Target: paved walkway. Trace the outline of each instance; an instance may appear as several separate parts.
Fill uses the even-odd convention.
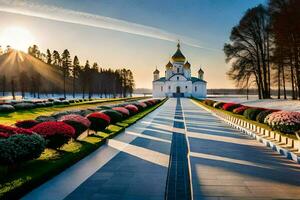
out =
[[[182,200],[191,198],[198,199],[300,199],[300,166],[284,158],[275,152],[265,147],[260,143],[230,127],[211,114],[196,105],[189,99],[170,99],[162,106],[128,129],[123,133],[112,139],[92,154],[28,194],[22,199],[57,199],[103,199],[107,200],[120,199],[178,199]],[[188,149],[190,149],[189,157],[187,157]]]
[[[190,144],[190,154],[193,195],[194,199],[290,199],[300,199],[300,165],[286,159],[277,153],[267,148],[260,143],[242,134],[236,130],[230,127],[216,117],[194,104],[188,99],[183,99],[182,101],[189,144]]]

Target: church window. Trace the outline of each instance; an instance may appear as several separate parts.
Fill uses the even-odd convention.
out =
[[[170,90],[171,88],[169,85],[168,89]]]
[[[179,73],[179,68],[177,68],[177,73]]]
[[[195,86],[195,91],[197,91],[197,86]]]
[[[179,77],[177,77],[177,80],[179,80]]]
[[[163,86],[161,86],[161,91],[163,91]]]
[[[185,86],[186,90],[188,87],[189,86]]]

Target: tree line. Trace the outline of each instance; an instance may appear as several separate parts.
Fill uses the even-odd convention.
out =
[[[227,73],[230,78],[235,81],[237,87],[246,88],[254,86],[258,89],[258,98],[271,98],[271,89],[276,87],[278,99],[282,94],[285,99],[287,98],[287,90],[291,90],[293,99],[300,99],[300,18],[300,0],[269,0],[267,5],[259,5],[248,10],[246,12],[237,25],[232,28],[230,38],[230,42],[225,44],[223,49],[226,56],[226,62],[231,62],[231,68]]]
[[[51,51],[49,49],[44,53],[40,51],[37,45],[33,45],[28,48],[28,54],[38,59],[43,62],[46,66],[36,66],[39,68],[44,68],[38,70],[27,68],[27,71],[21,71],[16,78],[9,80],[4,75],[0,79],[3,95],[10,90],[14,98],[16,90],[19,90],[24,98],[26,93],[30,93],[34,97],[40,98],[41,94],[53,95],[60,94],[66,98],[67,94],[72,94],[74,99],[78,93],[82,94],[82,98],[91,98],[96,95],[100,97],[104,97],[131,96],[135,85],[132,71],[126,68],[114,70],[109,68],[108,69],[102,68],[95,62],[91,64],[88,59],[82,66],[77,55],[75,55],[72,60],[69,50],[65,49],[61,54],[56,50]],[[42,77],[39,70],[43,70],[49,72],[48,77],[47,75]],[[9,49],[6,53],[9,53]]]

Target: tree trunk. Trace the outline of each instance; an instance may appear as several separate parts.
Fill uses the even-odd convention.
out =
[[[11,91],[13,99],[14,100],[16,100],[15,95],[15,86],[13,78],[11,81]]]
[[[277,69],[278,73],[277,75],[278,89],[278,97],[276,98],[280,99],[281,94],[279,93],[281,92],[280,89],[280,78],[281,66],[278,66],[278,71]]]
[[[285,82],[285,78],[284,69],[282,65],[282,75],[283,87],[284,99],[287,99],[286,90]]]

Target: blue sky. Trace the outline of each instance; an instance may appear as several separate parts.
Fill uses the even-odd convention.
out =
[[[246,10],[261,3],[265,3],[265,0],[159,0],[50,0],[20,1],[25,10],[28,3],[46,7],[51,6],[72,11],[77,11],[112,18],[153,28],[173,34],[183,41],[182,50],[191,64],[193,75],[196,76],[196,72],[201,65],[205,72],[205,78],[208,82],[208,88],[230,88],[235,86],[226,76],[226,71],[230,68],[225,62],[224,54],[222,50],[223,46],[228,40],[231,29],[239,20]],[[174,42],[118,31],[70,23],[11,13],[5,7],[4,11],[0,11],[1,16],[0,27],[0,35],[2,30],[10,26],[16,26],[28,29],[38,45],[43,51],[47,48],[61,50],[68,48],[73,55],[77,53],[83,65],[86,59],[98,62],[101,66],[114,68],[123,67],[132,68],[135,75],[136,87],[142,87],[151,88],[152,73],[156,65],[163,75],[165,65],[177,48]],[[184,44],[185,39],[205,48],[199,48]]]

